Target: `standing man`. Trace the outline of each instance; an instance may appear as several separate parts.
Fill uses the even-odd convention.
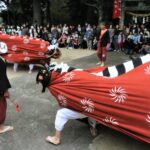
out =
[[[101,30],[98,42],[97,51],[97,55],[100,60],[100,62],[96,64],[99,65],[103,66],[106,64],[104,64],[106,60],[107,55],[107,51],[110,46],[110,37],[109,32],[106,27],[106,24],[105,23],[101,23]]]
[[[90,51],[92,48],[93,34],[93,30],[89,24],[89,28],[88,26],[87,30],[85,34],[85,37],[87,42],[87,46]]]
[[[11,86],[8,79],[6,72],[6,66],[4,61],[0,58],[0,134],[13,130],[13,127],[11,126],[7,126],[3,125],[4,121],[5,121],[6,115],[7,104],[6,99],[10,97],[10,95],[8,91],[8,90]]]

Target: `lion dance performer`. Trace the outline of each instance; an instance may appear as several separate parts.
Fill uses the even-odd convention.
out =
[[[49,47],[49,43],[43,40],[39,39],[35,39],[25,36],[19,37],[21,36],[15,36],[17,35],[12,36],[2,33],[0,33],[0,57],[1,57],[6,60],[10,62],[21,64],[31,64],[29,63],[37,64],[41,64],[45,66],[49,65],[51,58],[57,59],[58,58],[61,56],[61,53],[59,49],[54,45],[50,45]],[[6,116],[6,109],[7,107],[6,98],[9,98],[9,94],[8,90],[11,86],[7,77],[6,72],[6,66],[3,60],[0,58],[0,133],[3,133],[14,129],[10,126],[4,126],[3,124],[5,120]],[[16,107],[16,111],[19,112],[20,109],[18,104],[13,100],[13,101],[9,99],[15,106]]]
[[[46,139],[47,141],[56,145],[60,144],[61,137],[61,133],[65,125],[69,119],[77,119],[81,118],[90,117],[95,120],[99,123],[121,132],[137,139],[145,142],[150,143],[150,91],[149,87],[150,83],[150,55],[147,55],[140,58],[114,66],[105,68],[103,67],[93,68],[85,70],[72,68],[65,64],[53,65],[49,67],[50,73],[45,68],[39,72],[37,76],[37,82],[42,83],[43,87],[43,93],[47,87],[51,93],[57,100],[61,108],[56,114],[55,125],[56,132],[54,136],[48,136]]]
[[[6,66],[4,61],[0,58],[0,133],[3,133],[13,130],[13,127],[11,126],[7,126],[3,125],[6,118],[6,116],[7,104],[6,99],[10,97],[10,95],[8,90],[11,86],[6,73]]]

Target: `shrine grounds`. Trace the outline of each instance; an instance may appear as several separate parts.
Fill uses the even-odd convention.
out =
[[[100,133],[98,137],[94,138],[91,135],[88,126],[82,123],[75,120],[69,121],[65,127],[63,133],[62,144],[58,146],[54,146],[44,141],[48,135],[52,135],[54,132],[54,124],[55,116],[56,112],[59,107],[54,97],[47,91],[43,95],[41,92],[41,86],[36,84],[35,80],[38,69],[36,66],[33,74],[28,74],[27,66],[19,66],[19,69],[17,73],[13,72],[12,64],[8,64],[8,76],[12,85],[11,94],[13,99],[17,100],[21,106],[21,113],[16,113],[13,105],[8,101],[8,110],[6,124],[14,125],[14,130],[15,131],[0,135],[0,150],[150,150],[150,145],[136,140],[116,131],[114,131],[104,126],[100,126]],[[70,50],[62,49],[62,56],[60,60],[57,60],[57,62],[62,62],[66,63],[71,66],[78,68],[84,68],[95,67],[98,60],[96,56],[96,51],[90,50]],[[111,66],[112,65],[128,61],[130,57],[120,52],[109,52],[108,54],[107,65]]]

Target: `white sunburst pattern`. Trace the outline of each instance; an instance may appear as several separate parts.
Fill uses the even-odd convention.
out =
[[[46,44],[42,42],[40,45],[40,48],[43,49],[46,47]]]
[[[66,107],[68,103],[67,100],[67,98],[63,95],[59,94],[57,97],[60,105],[64,107]]]
[[[27,51],[23,51],[23,55],[28,55],[29,53]]]
[[[63,78],[64,81],[67,82],[71,82],[69,81],[73,80],[74,76],[75,78],[75,73],[71,72],[67,73],[66,73]]]
[[[150,75],[150,65],[148,66],[144,69],[145,73],[145,74]]]
[[[15,45],[13,45],[11,49],[14,51],[17,51],[17,46]]]
[[[10,36],[9,39],[15,39],[17,37],[15,36]]]
[[[147,113],[146,120],[149,124],[149,128],[150,126],[150,112],[148,115]]]
[[[95,106],[93,101],[89,98],[85,98],[80,101],[82,105],[82,107],[84,110],[85,111],[90,113],[94,112]]]
[[[112,88],[109,92],[111,93],[109,95],[111,96],[114,101],[114,102],[119,103],[124,103],[127,98],[128,95],[127,94],[126,90],[124,88],[120,87],[116,88],[118,87],[116,87]]]
[[[119,125],[118,121],[115,119],[116,118],[106,116],[103,120],[104,122],[109,123],[113,125]]]
[[[30,61],[30,57],[24,57],[24,61],[27,61],[25,62]]]
[[[40,56],[44,56],[44,53],[42,52],[38,52],[39,57]]]
[[[27,44],[31,41],[27,38],[24,38],[23,41],[24,44]]]
[[[12,58],[12,54],[8,54],[9,59],[11,56]]]

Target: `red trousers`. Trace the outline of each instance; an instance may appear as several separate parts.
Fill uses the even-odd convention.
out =
[[[106,60],[107,55],[107,51],[106,47],[98,47],[97,50],[97,55],[100,60],[101,61],[105,62]]]
[[[122,42],[120,43],[118,43],[119,50],[120,48],[122,50],[124,47],[124,43]]]
[[[6,99],[4,97],[0,97],[0,124],[3,124],[5,120],[6,116],[7,104]]]

